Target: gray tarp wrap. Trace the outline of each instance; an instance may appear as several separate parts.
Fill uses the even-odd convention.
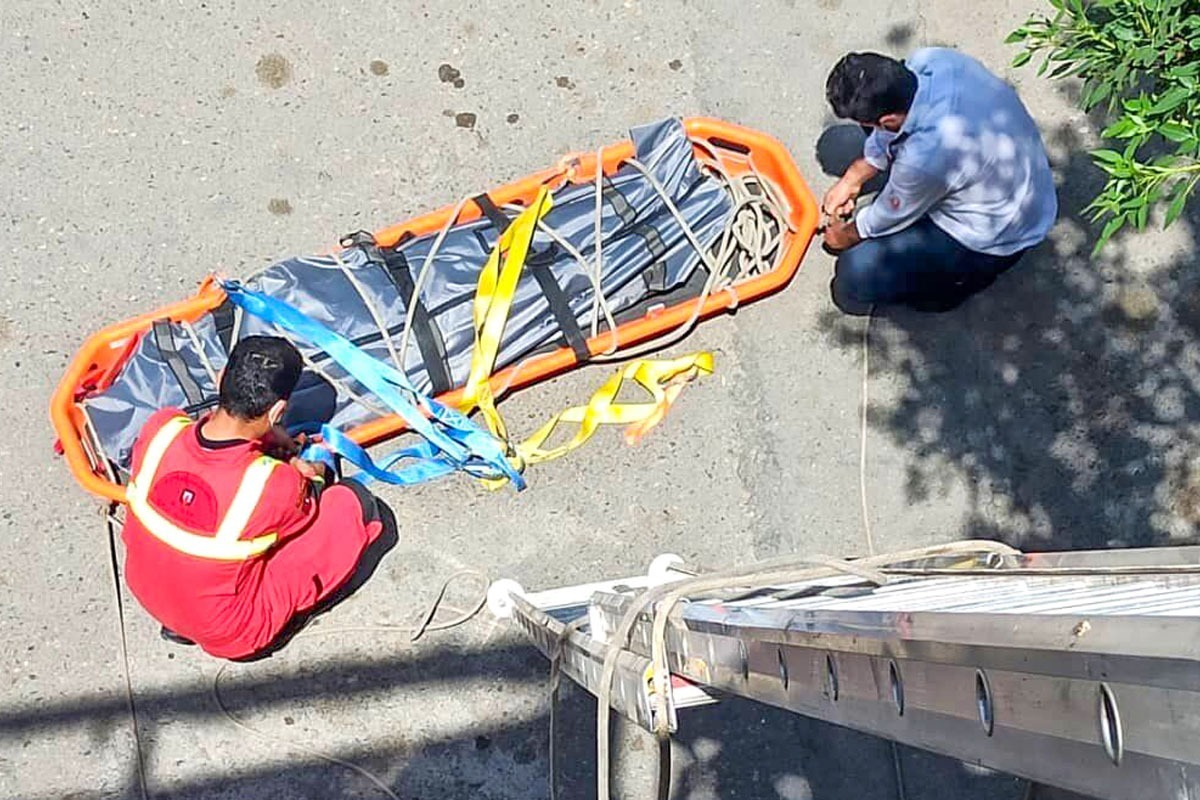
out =
[[[349,270],[387,327],[397,349],[403,334],[406,309],[396,270],[406,269],[415,283],[436,236],[428,235],[406,240],[383,254],[369,247],[352,247],[340,252],[341,265],[332,257],[297,257],[278,262],[248,279],[244,284],[290,304],[357,344],[375,358],[390,360],[388,348],[373,317],[342,269]],[[701,261],[656,189],[639,171],[626,165],[612,176],[602,195],[601,220],[603,243],[602,292],[614,314],[685,284]],[[487,218],[454,227],[439,247],[419,295],[444,345],[446,368],[453,386],[462,386],[468,374],[474,342],[472,307],[478,276],[500,233]],[[593,299],[592,284],[582,264],[539,231],[516,291],[497,362],[497,369],[516,363],[528,354],[563,341],[562,330],[528,264],[535,259],[553,275],[580,327],[590,332]],[[150,335],[144,336],[113,386],[84,402],[95,434],[108,457],[125,469],[139,428],[152,411],[167,406],[187,407],[187,399]],[[657,179],[705,248],[710,248],[725,227],[732,205],[726,192],[698,169],[682,125],[674,119],[631,130],[637,158]],[[307,369],[289,407],[288,426],[313,428],[326,421],[344,429],[376,416]],[[589,183],[561,188],[543,222],[590,260],[595,246],[595,186]],[[216,390],[185,331],[172,324],[177,349],[206,399],[212,400]],[[423,392],[433,389],[415,329],[405,356],[405,372]],[[215,370],[222,366],[226,358],[212,318],[206,316],[193,325]],[[332,376],[344,378],[344,371],[304,341],[295,344]],[[248,315],[241,322],[238,336],[277,332]],[[369,395],[360,385],[350,382],[360,394]]]

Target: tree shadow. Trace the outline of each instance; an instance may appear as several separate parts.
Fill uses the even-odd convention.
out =
[[[1095,262],[1088,257],[1097,233],[1082,211],[1104,182],[1076,129],[1064,125],[1047,138],[1059,178],[1060,219],[1053,236],[987,290],[949,314],[927,315],[899,308],[879,309],[871,335],[871,366],[898,383],[898,396],[885,408],[874,408],[870,423],[909,452],[905,489],[909,502],[931,502],[964,477],[970,505],[960,536],[1002,539],[1027,550],[1149,546],[1192,541],[1200,518],[1200,425],[1200,297],[1194,265],[1195,214],[1176,223],[1177,254],[1151,275],[1153,254],[1139,251],[1162,238],[1124,236]],[[838,346],[860,349],[863,323],[829,312],[823,322]]]

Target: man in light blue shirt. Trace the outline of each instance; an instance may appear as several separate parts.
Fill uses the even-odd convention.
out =
[[[872,53],[850,53],[835,66],[827,79],[827,97],[836,115],[870,128],[863,155],[826,194],[821,208],[827,217],[825,244],[839,254],[832,287],[835,304],[852,314],[869,304],[903,303],[925,310],[947,310],[986,286],[1045,238],[1058,215],[1055,187],[1039,130],[1013,89],[974,59],[951,49],[930,48],[917,51],[905,62]],[[884,171],[888,181],[874,202],[850,219],[863,184]]]

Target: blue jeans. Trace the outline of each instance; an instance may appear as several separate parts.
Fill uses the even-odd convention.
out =
[[[895,234],[865,240],[840,254],[837,261],[831,291],[835,304],[846,313],[865,313],[865,307],[874,304],[906,304],[921,310],[949,310],[988,286],[1002,273],[1018,261],[1025,251],[1006,256],[987,255],[966,248],[936,226],[927,216]]]

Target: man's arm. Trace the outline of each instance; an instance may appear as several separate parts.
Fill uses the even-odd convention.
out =
[[[856,224],[853,220],[846,221],[840,220],[833,220],[825,227],[824,242],[827,248],[836,253],[843,251],[859,243],[862,239]]]
[[[865,157],[854,161],[841,178],[826,194],[822,203],[822,210],[828,217],[837,218],[848,216],[853,211],[854,201],[861,192],[864,185],[881,171]]]
[[[881,237],[907,228],[926,214],[947,196],[949,189],[944,179],[908,165],[897,163],[893,166],[887,183],[871,205],[858,214],[856,221],[856,231],[863,239]]]

